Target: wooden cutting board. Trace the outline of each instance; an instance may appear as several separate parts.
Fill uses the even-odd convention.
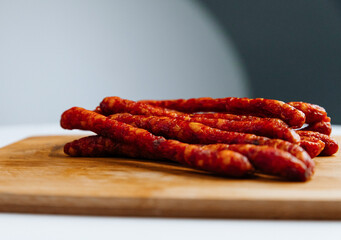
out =
[[[304,183],[288,182],[274,178],[258,176],[252,179],[232,179],[219,177],[187,168],[171,162],[158,162],[119,158],[72,158],[65,155],[62,150],[64,144],[80,136],[46,136],[29,138],[0,149],[0,211],[5,212],[47,213],[64,214],[134,216],[191,217],[284,219],[341,219],[341,156],[323,157],[316,158],[316,173],[312,180]]]

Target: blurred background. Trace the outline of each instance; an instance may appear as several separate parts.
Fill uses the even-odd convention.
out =
[[[215,97],[258,97],[271,98],[287,101],[305,101],[318,104],[326,108],[334,124],[341,124],[341,93],[341,0],[254,1],[238,0],[111,0],[68,0],[53,1],[45,0],[0,0],[0,106],[2,110],[0,125],[58,122],[62,112],[73,105],[94,109],[105,96],[118,96],[134,100],[145,99],[185,98],[206,96]]]

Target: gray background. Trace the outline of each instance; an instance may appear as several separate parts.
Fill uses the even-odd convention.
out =
[[[114,95],[135,100],[147,98],[174,98],[208,96],[219,97],[231,95],[240,96],[249,94],[246,79],[235,48],[229,40],[223,36],[222,31],[202,7],[195,2],[178,0],[174,1],[145,0],[141,1],[126,0],[122,1],[87,0],[81,1],[47,1],[43,0],[27,1],[10,0],[6,1],[0,0],[0,77],[1,81],[0,94],[0,107],[3,111],[0,124],[58,122],[62,112],[73,105],[94,109],[104,97]]]
[[[318,104],[326,108],[328,113],[332,118],[332,123],[341,124],[341,6],[341,0],[294,0],[284,1],[276,0],[272,1],[262,0],[253,1],[243,0],[224,1],[220,0],[198,0],[202,5],[206,7],[215,18],[226,34],[234,43],[240,55],[249,79],[252,97],[260,97],[280,99],[286,101],[300,100]]]
[[[34,123],[57,122],[61,113],[66,109],[75,105],[92,109],[106,96],[115,95],[135,100],[149,98],[184,98],[206,96],[216,97],[235,96],[262,97],[280,99],[286,101],[301,100],[319,104],[325,107],[333,118],[333,123],[341,123],[340,99],[341,55],[341,22],[338,1],[301,0],[297,1],[253,1],[165,0],[67,1],[18,1],[0,0],[0,106],[2,110],[0,124]]]

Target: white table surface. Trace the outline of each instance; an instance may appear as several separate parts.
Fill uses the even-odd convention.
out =
[[[259,220],[242,220],[186,219],[148,218],[118,217],[98,217],[76,216],[52,215],[26,214],[14,214],[0,213],[0,239],[80,239],[129,239],[170,239],[174,240],[181,239],[263,239],[269,239],[273,240],[282,239],[341,239],[341,221],[301,221]],[[4,146],[29,136],[59,134],[79,134],[81,131],[67,131],[60,128],[58,124],[43,124],[39,125],[30,125],[0,126],[0,147]],[[333,135],[341,135],[341,126],[333,126]]]

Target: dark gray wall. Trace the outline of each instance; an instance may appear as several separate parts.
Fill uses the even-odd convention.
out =
[[[325,107],[332,118],[332,123],[341,123],[341,29],[341,20],[340,1],[299,0],[291,1],[272,1],[260,0],[256,1],[242,0],[227,1],[211,0],[197,0],[208,9],[224,29],[226,36],[231,37],[239,52],[250,80],[251,92],[253,97],[259,97],[280,99],[284,101],[300,100],[318,104]]]

